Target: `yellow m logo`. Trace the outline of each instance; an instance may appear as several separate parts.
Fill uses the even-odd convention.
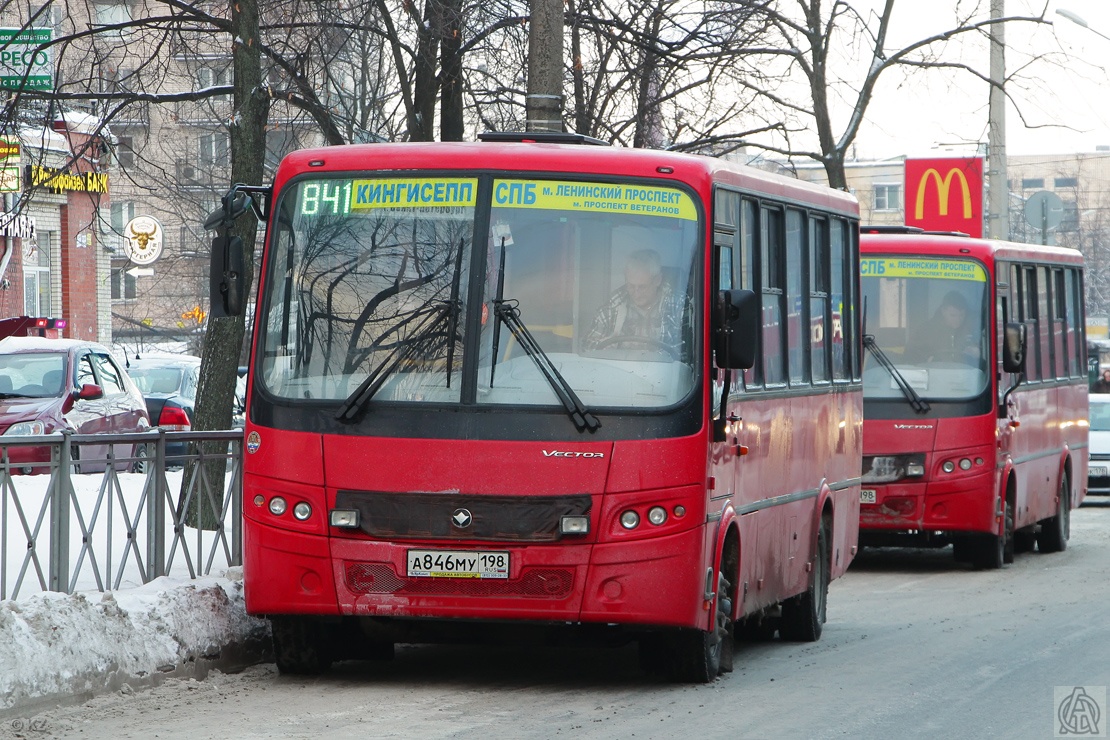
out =
[[[951,168],[943,179],[935,168],[930,168],[924,172],[919,182],[916,197],[915,218],[919,220],[924,217],[924,204],[926,188],[930,179],[935,182],[938,195],[938,214],[942,216],[948,216],[949,193],[953,178],[958,178],[963,191],[963,218],[968,219],[972,218],[972,206],[970,188],[964,173],[958,168]]]

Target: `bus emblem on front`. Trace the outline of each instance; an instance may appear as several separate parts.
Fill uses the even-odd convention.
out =
[[[462,529],[469,527],[472,522],[472,515],[466,508],[460,508],[455,510],[452,516],[452,522],[455,527]]]

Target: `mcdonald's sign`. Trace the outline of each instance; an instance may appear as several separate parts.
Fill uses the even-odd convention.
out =
[[[983,234],[983,158],[909,159],[905,160],[905,224],[933,231],[957,231],[981,238]]]

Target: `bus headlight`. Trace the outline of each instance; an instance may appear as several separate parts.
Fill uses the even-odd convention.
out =
[[[647,518],[650,523],[657,526],[663,524],[667,518],[667,512],[662,506],[656,506],[651,508],[648,512]]]
[[[310,505],[305,502],[298,502],[293,509],[293,516],[300,521],[305,521],[311,516],[312,510]]]
[[[560,524],[560,532],[564,534],[583,535],[589,533],[589,517],[584,515],[567,515],[561,517]]]
[[[942,470],[946,473],[952,473],[955,469],[955,463],[950,460],[946,460],[942,465]]]
[[[342,528],[358,528],[360,520],[359,510],[337,510],[330,511],[329,518],[331,526]]]
[[[892,455],[864,457],[862,483],[881,483],[894,482],[911,477],[922,477],[925,473],[925,454],[911,454],[907,455]]]
[[[287,503],[283,497],[276,496],[269,501],[269,511],[276,516],[280,516],[284,514],[287,509]]]

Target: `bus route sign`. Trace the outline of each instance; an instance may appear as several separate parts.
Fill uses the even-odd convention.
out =
[[[0,89],[48,91],[53,90],[53,55],[50,47],[40,48],[52,40],[52,29],[48,28],[21,29],[17,28],[0,28]]]

